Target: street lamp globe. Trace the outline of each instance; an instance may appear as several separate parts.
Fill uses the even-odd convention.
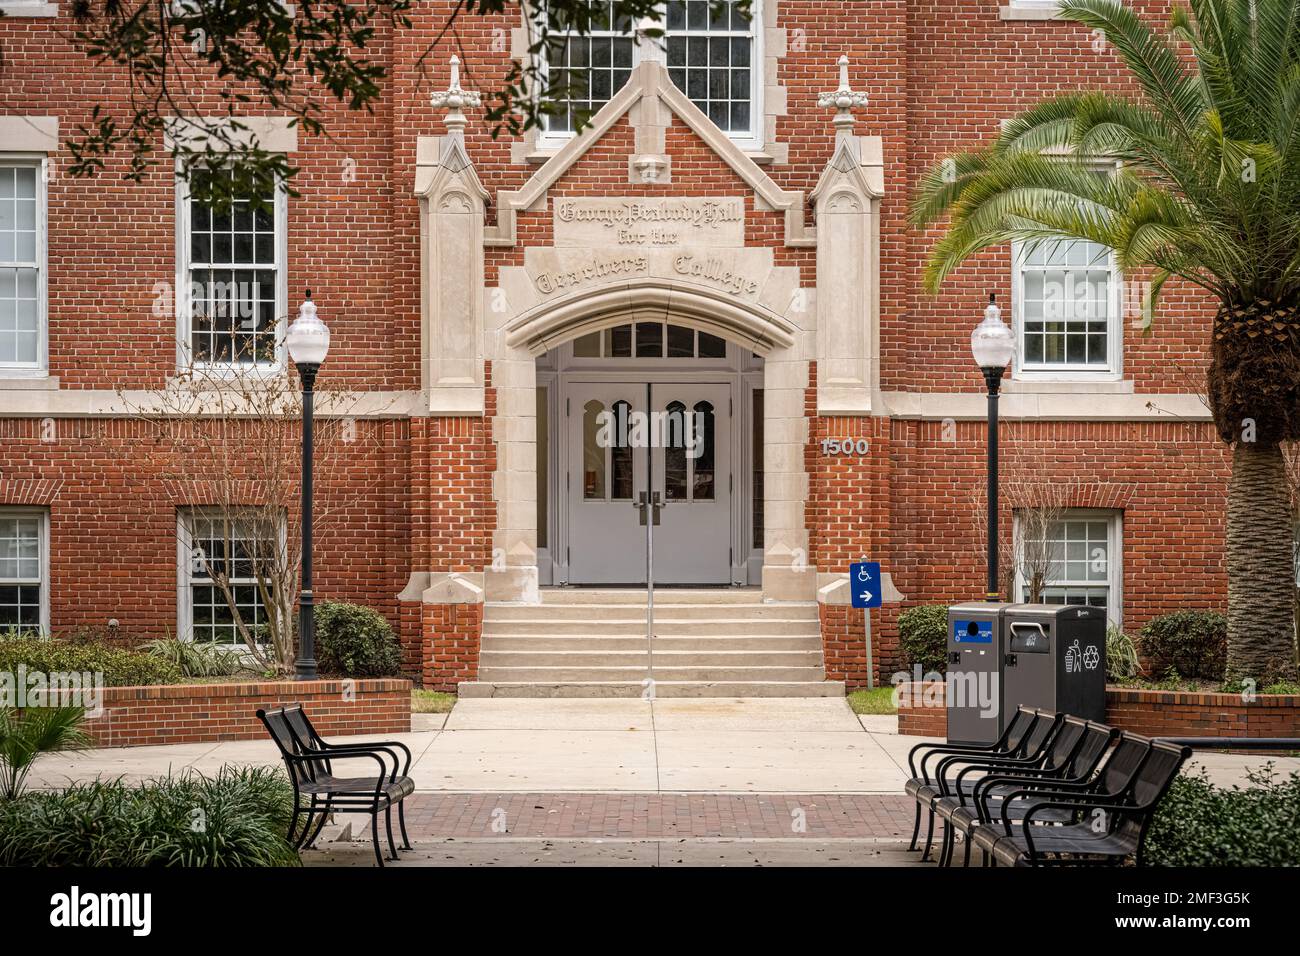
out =
[[[1012,361],[1015,348],[1014,334],[1010,327],[1002,321],[1000,308],[996,304],[994,295],[990,294],[989,303],[984,312],[984,319],[971,333],[971,345],[972,353],[978,366],[985,369],[1003,369]]]
[[[319,366],[324,362],[329,348],[330,334],[327,326],[317,315],[316,307],[308,291],[307,298],[300,307],[299,315],[289,326],[286,336],[286,344],[291,360],[298,366],[308,365]]]

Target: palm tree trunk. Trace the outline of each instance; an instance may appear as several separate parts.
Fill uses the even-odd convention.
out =
[[[1252,678],[1263,684],[1280,679],[1293,679],[1296,673],[1295,586],[1293,575],[1293,529],[1284,457],[1277,443],[1236,442],[1228,496],[1226,546],[1228,580],[1228,639],[1227,680],[1231,681]]]

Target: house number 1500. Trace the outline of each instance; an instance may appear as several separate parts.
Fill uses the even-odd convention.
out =
[[[869,450],[869,441],[863,438],[855,440],[847,439],[826,438],[821,441],[822,455],[827,456],[839,455],[848,456],[852,455],[865,456]]]

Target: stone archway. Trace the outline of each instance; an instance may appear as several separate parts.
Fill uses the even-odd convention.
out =
[[[763,588],[765,599],[811,600],[815,593],[815,576],[807,572],[804,505],[809,487],[803,458],[808,430],[805,406],[812,332],[756,302],[747,302],[704,288],[650,276],[578,292],[515,312],[487,313],[484,331],[484,358],[490,362],[497,407],[493,427],[498,455],[494,492],[497,516],[492,565],[485,570],[485,599],[493,601],[538,602],[536,467],[536,355],[595,330],[637,320],[666,321],[710,331],[764,357],[764,553]]]

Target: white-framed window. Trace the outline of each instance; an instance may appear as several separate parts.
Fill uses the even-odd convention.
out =
[[[276,371],[284,367],[283,345],[288,300],[286,268],[287,251],[286,194],[282,186],[257,202],[254,197],[238,200],[225,212],[213,211],[192,197],[187,181],[178,177],[178,296],[179,366]],[[229,175],[223,169],[205,175]]]
[[[1122,616],[1122,516],[1120,511],[1073,509],[1065,512],[1047,528],[1046,537],[1048,562],[1042,601],[1051,604],[1082,604],[1107,608],[1109,620],[1118,625]],[[1016,587],[1020,600],[1028,600],[1029,596],[1022,569],[1018,567]],[[1017,535],[1020,530],[1017,515]]]
[[[0,371],[38,372],[46,368],[48,323],[47,316],[47,270],[46,161],[44,157],[0,155]]]
[[[247,517],[220,509],[184,509],[178,516],[178,557],[180,586],[179,633],[184,637],[199,642],[243,646],[231,598],[241,620],[250,628],[258,628],[266,624],[266,600],[270,596],[262,590],[271,587],[266,569],[275,549],[281,546],[284,528],[267,528],[261,511],[251,512]],[[230,599],[222,585],[223,580],[230,590]]]
[[[48,513],[42,510],[4,507],[0,509],[0,634],[16,631],[27,634],[49,633]]]
[[[1013,243],[1013,319],[1018,340],[1013,376],[1024,379],[1115,378],[1120,374],[1122,331],[1122,284],[1111,248],[1079,239]]]
[[[673,0],[664,5],[661,24],[668,71],[671,79],[713,122],[746,149],[761,147],[761,0],[752,0],[747,15],[729,1],[722,13],[711,17],[709,0]],[[581,93],[563,111],[547,120],[541,143],[554,146],[573,135],[579,109],[594,113],[626,83],[640,58],[631,22],[613,20],[613,5],[605,0],[590,0],[606,9],[600,24],[594,24],[589,36],[558,37],[546,57],[548,76],[557,70]]]

